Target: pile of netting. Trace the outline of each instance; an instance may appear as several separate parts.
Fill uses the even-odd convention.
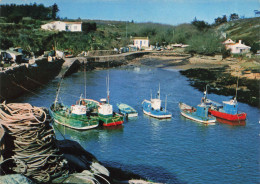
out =
[[[58,149],[55,143],[55,136],[53,128],[50,126],[51,120],[47,110],[39,107],[34,107],[27,103],[16,103],[6,104],[0,104],[0,155],[1,153],[0,162],[0,166],[1,174],[20,173],[35,181],[42,182],[40,183],[48,182],[55,178],[68,173],[67,163]]]

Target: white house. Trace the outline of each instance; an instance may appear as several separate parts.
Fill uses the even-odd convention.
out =
[[[135,46],[139,49],[144,48],[149,48],[149,38],[147,37],[133,37],[134,45]]]
[[[45,30],[55,30],[62,31],[77,32],[81,32],[82,30],[82,22],[68,22],[58,21],[54,21],[43,25],[41,25],[41,28]]]
[[[239,54],[246,53],[250,52],[251,47],[247,46],[244,44],[243,45],[241,40],[240,39],[238,43],[229,43],[225,44],[226,49],[231,51],[231,53],[235,54]]]

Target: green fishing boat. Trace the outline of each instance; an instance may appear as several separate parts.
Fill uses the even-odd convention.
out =
[[[105,126],[114,126],[123,124],[124,120],[124,117],[121,115],[117,113],[113,112],[113,107],[111,104],[107,103],[106,99],[101,99],[99,103],[98,101],[91,99],[86,99],[80,98],[80,100],[76,102],[76,104],[83,105],[85,105],[88,111],[87,114],[91,117],[97,117],[102,125]]]
[[[80,130],[86,130],[90,129],[95,128],[99,125],[99,118],[94,116],[87,116],[87,109],[85,105],[72,105],[71,108],[68,107],[60,103],[53,103],[50,108],[52,117],[53,117],[55,122],[57,123],[73,129]]]

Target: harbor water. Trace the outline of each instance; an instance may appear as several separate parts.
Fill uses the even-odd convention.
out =
[[[239,102],[239,110],[246,112],[248,116],[245,126],[234,126],[218,123],[216,125],[208,126],[186,119],[180,115],[178,105],[179,101],[195,106],[200,102],[203,93],[190,86],[187,78],[183,76],[176,70],[170,70],[145,67],[125,67],[107,70],[80,72],[74,74],[64,79],[61,84],[60,101],[67,105],[75,104],[81,95],[85,96],[85,77],[86,79],[86,97],[97,100],[106,97],[106,79],[109,71],[110,85],[110,102],[117,112],[116,103],[125,103],[136,109],[139,114],[138,118],[128,120],[124,122],[123,126],[114,127],[109,129],[99,128],[81,132],[55,124],[54,128],[58,139],[69,139],[77,141],[88,151],[96,156],[98,160],[107,165],[136,173],[147,179],[162,183],[195,184],[201,183],[220,184],[226,183],[230,184],[245,183],[251,184],[260,182],[259,169],[260,152],[259,141],[260,130],[259,121],[259,109]],[[55,79],[44,86],[29,94],[14,100],[14,102],[27,102],[37,106],[49,107],[55,98],[59,79]],[[143,114],[141,102],[145,99],[150,100],[152,94],[154,98],[158,90],[160,82],[162,104],[165,108],[165,99],[167,94],[167,102],[166,107],[173,115],[172,119],[163,121],[151,118]],[[209,98],[215,101],[229,100],[232,96],[224,96],[209,94]]]

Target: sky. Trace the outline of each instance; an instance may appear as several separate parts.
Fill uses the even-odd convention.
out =
[[[38,4],[43,4],[46,6],[50,6],[56,3],[60,9],[58,16],[62,18],[68,18],[75,19],[79,18],[83,19],[128,21],[141,22],[153,22],[173,25],[177,25],[183,23],[190,23],[195,17],[199,20],[205,21],[209,23],[213,23],[215,18],[227,15],[228,18],[231,13],[237,13],[240,17],[244,16],[245,18],[254,17],[254,10],[260,10],[260,0],[0,0],[0,4],[28,4],[36,2]]]

